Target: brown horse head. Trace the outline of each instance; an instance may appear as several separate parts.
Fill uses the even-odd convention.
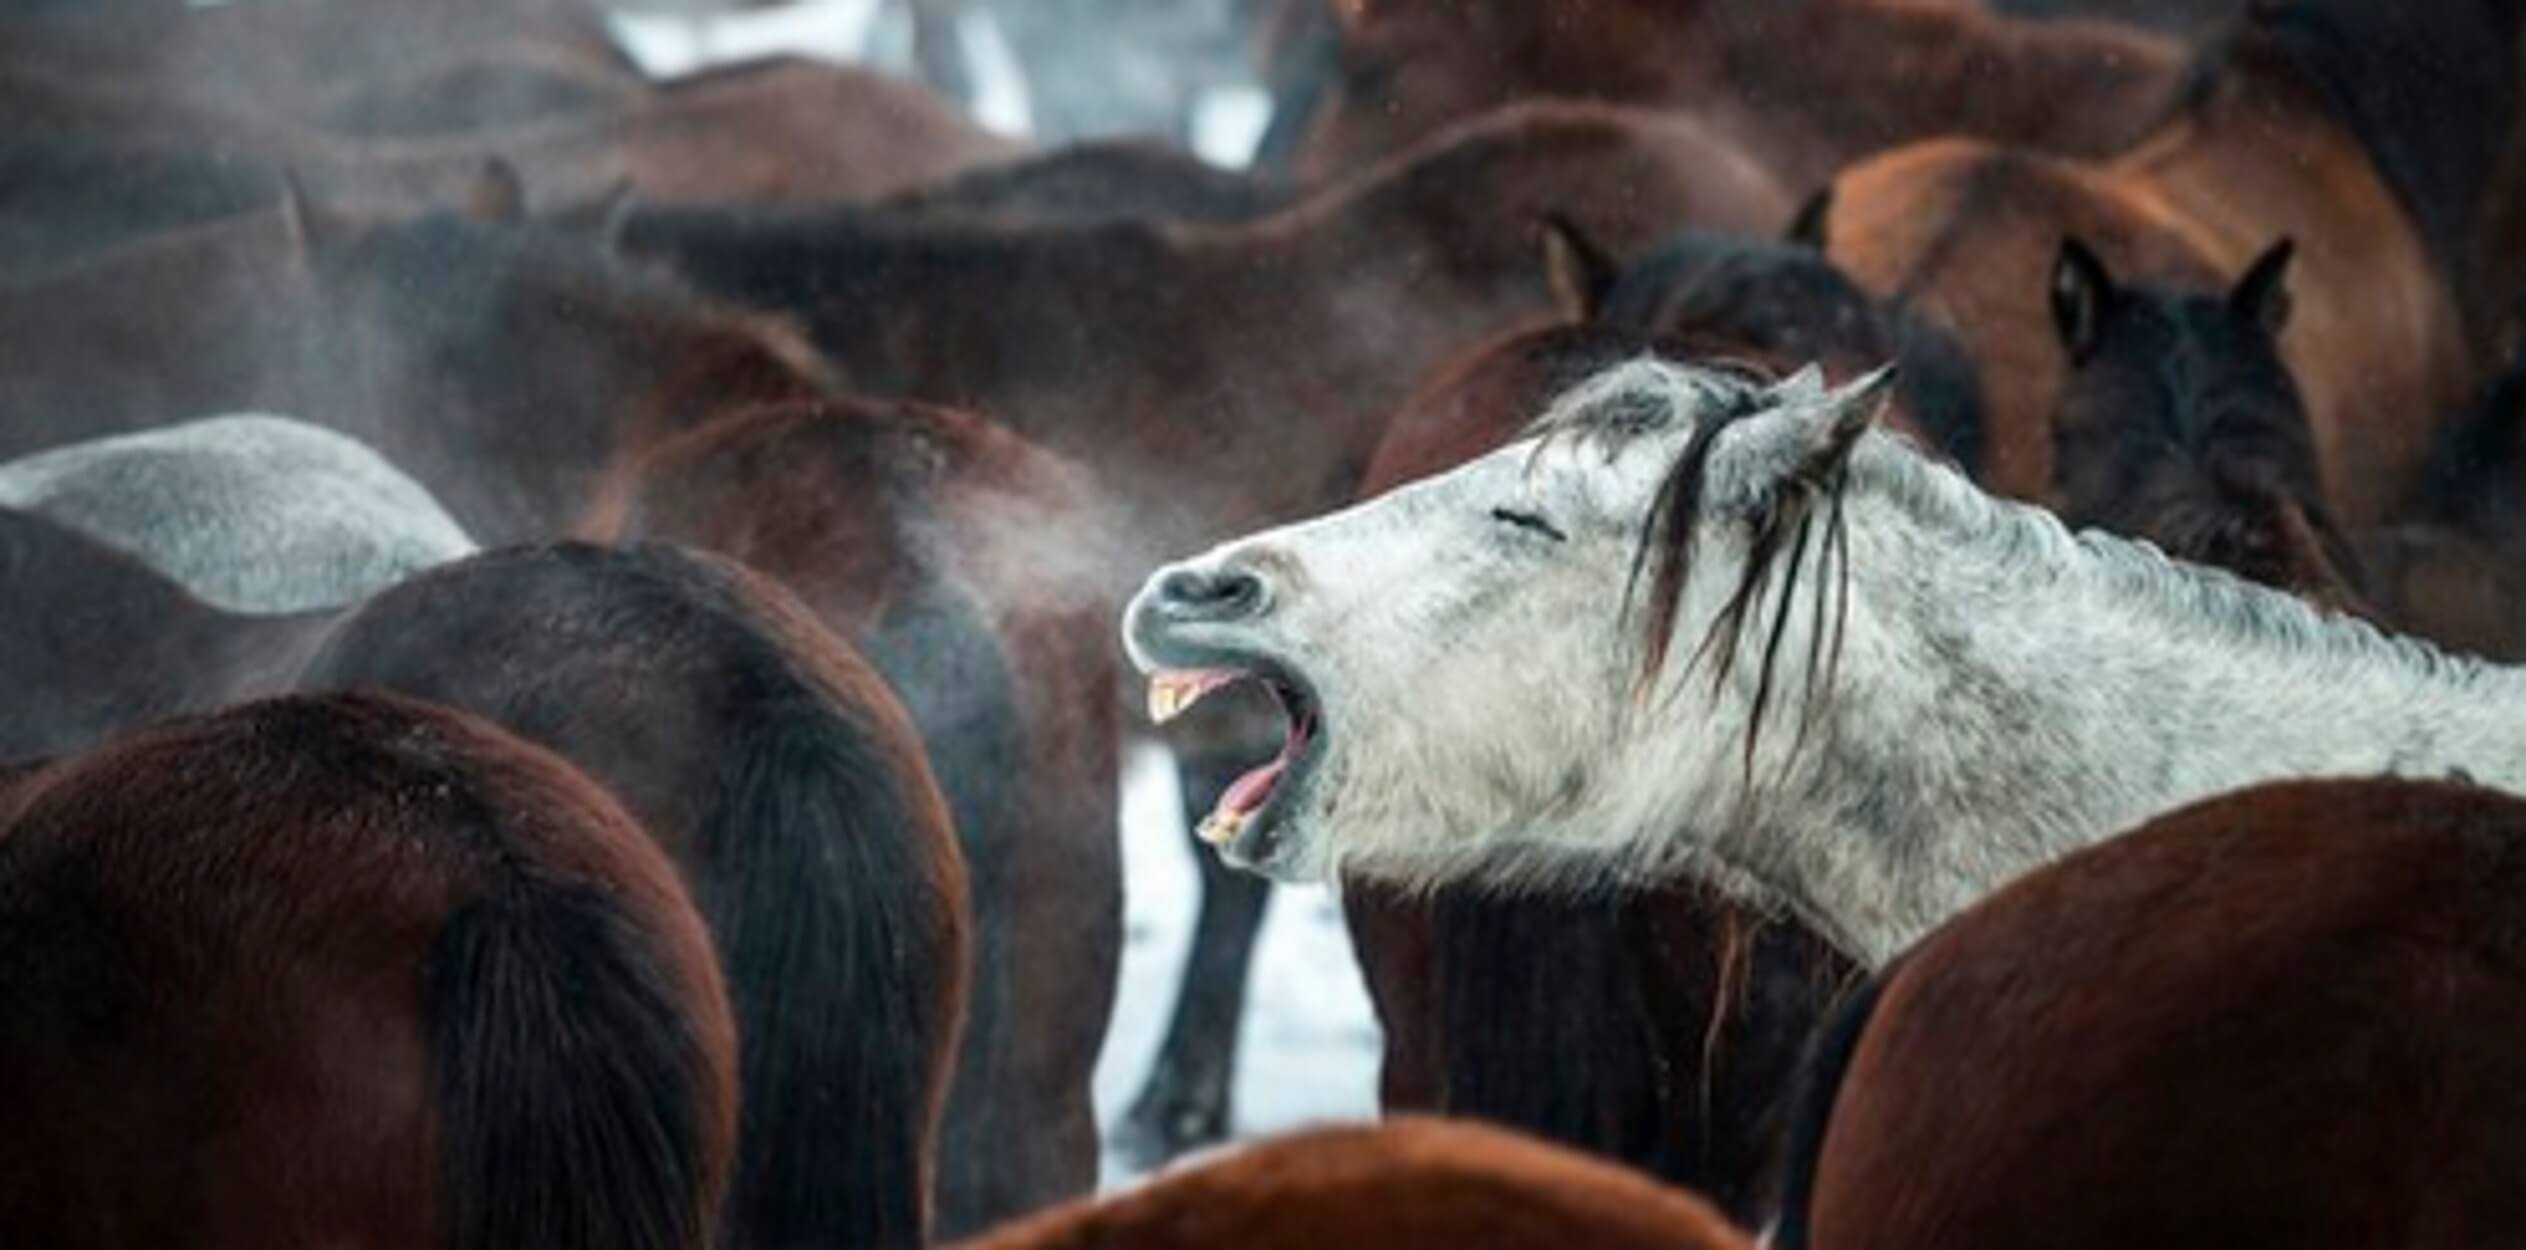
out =
[[[1971,361],[1947,332],[1898,303],[1876,299],[1814,247],[1697,230],[1683,231],[1625,265],[1614,261],[1566,222],[1548,224],[1547,256],[1566,316],[1655,338],[1668,355],[1742,361],[1782,375],[1813,362],[1835,377],[1854,376],[1891,361],[1900,369],[1890,422],[1950,459],[1972,465],[1980,456],[1983,419],[1980,386]]]
[[[2291,310],[2286,276],[2294,248],[2286,237],[2272,244],[2225,293],[2203,294],[2149,284],[2121,284],[2086,244],[2071,236],[2063,241],[2049,289],[2052,323],[2070,363],[2054,420],[2057,510],[2073,525],[2093,525],[2155,542],[2172,555],[2229,568],[2250,578],[2346,608],[2362,601],[2357,561],[2328,516],[2313,438],[2297,388],[2277,344]]]

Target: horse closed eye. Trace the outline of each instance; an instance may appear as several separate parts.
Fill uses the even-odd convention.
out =
[[[1523,530],[1539,534],[1557,542],[1567,542],[1567,535],[1539,515],[1505,508],[1493,508],[1490,514],[1493,519]]]

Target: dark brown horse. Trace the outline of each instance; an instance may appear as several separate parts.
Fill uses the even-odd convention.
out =
[[[2526,1113],[2526,1070],[2509,1040],[2526,1028],[2525,962],[2526,806],[2509,794],[2438,781],[2298,781],[2240,791],[2180,810],[2032,872],[1947,922],[1885,970],[1827,1037],[1793,1145],[1794,1170],[1775,1244],[1784,1247],[2045,1247],[2469,1247],[2505,1243],[2526,1223],[2526,1196],[2514,1183],[2526,1161],[2515,1127]]]
[[[905,700],[949,799],[973,879],[977,963],[965,1040],[941,1140],[940,1231],[955,1236],[1092,1189],[1099,1155],[1089,1083],[1112,1004],[1122,938],[1117,798],[1118,666],[1109,626],[1114,606],[1100,594],[1099,521],[1078,471],[971,414],[914,403],[852,399],[775,406],[730,415],[662,444],[628,468],[588,532],[613,539],[667,539],[721,552],[788,585],[829,629],[858,646]]]
[[[881,679],[783,589],[730,562],[659,545],[621,551],[563,544],[493,553],[417,576],[357,607],[335,626],[297,681],[303,689],[379,687],[471,710],[555,750],[613,789],[681,869],[716,940],[742,1038],[743,1137],[725,1223],[729,1245],[923,1245],[935,1135],[960,1021],[968,961],[965,872],[952,826],[912,725]]]
[[[1540,314],[1546,295],[1532,259],[1534,222],[1561,207],[1622,247],[1683,223],[1769,229],[1787,216],[1777,188],[1688,120],[1593,106],[1537,106],[1463,128],[1365,177],[1248,224],[1220,227],[1131,222],[1025,228],[965,223],[908,223],[847,212],[775,216],[719,212],[641,212],[628,224],[627,248],[668,261],[707,291],[796,315],[855,389],[967,406],[1096,471],[1098,484],[1130,508],[1133,545],[1115,571],[1116,590],[1139,568],[1138,556],[1188,549],[1246,524],[1295,514],[1347,496],[1384,415],[1417,373],[1467,339]]]
[[[2514,359],[2486,385],[2469,412],[2449,427],[2432,456],[2415,504],[2390,524],[2353,535],[2373,599],[2383,617],[2450,647],[2514,663],[2526,656],[2526,522],[2526,362]]]
[[[299,409],[292,357],[313,297],[298,220],[278,198],[234,216],[164,230],[124,244],[88,252],[43,274],[0,281],[0,460],[67,443],[224,411],[293,411]]]
[[[170,722],[0,784],[0,988],[0,1240],[73,1250],[131,1247],[706,1247],[734,1158],[737,1112],[736,1036],[706,931],[671,866],[612,798],[558,758],[469,716],[416,703],[364,695],[281,699]]]
[[[967,216],[1037,224],[1147,218],[1190,223],[1231,224],[1260,218],[1285,206],[1290,194],[1274,182],[1249,173],[1218,168],[1177,147],[1144,140],[1088,140],[983,167],[943,181],[898,192],[871,203],[872,211],[916,219]]]
[[[2274,244],[2222,295],[2121,285],[2091,251],[2074,238],[2064,241],[2051,284],[2052,319],[2071,363],[2051,425],[2056,442],[2053,507],[2068,521],[2150,540],[2174,556],[2215,565],[2345,610],[2368,610],[2359,563],[2330,518],[2311,432],[2292,374],[2280,358],[2278,339],[2291,314],[2286,272],[2294,249],[2286,238]]]
[[[473,710],[563,754],[613,791],[682,868],[717,939],[742,1031],[746,1105],[741,1159],[728,1210],[733,1244],[919,1245],[924,1233],[936,1123],[957,1038],[967,964],[965,876],[953,829],[912,727],[880,679],[781,588],[728,562],[657,545],[619,552],[576,545],[513,549],[439,567],[343,613],[236,617],[205,606],[121,554],[35,519],[0,510],[0,565],[13,592],[0,606],[0,759],[72,749],[140,720],[294,687],[383,686]]]
[[[831,372],[813,348],[782,319],[704,299],[673,279],[643,269],[562,228],[442,212],[318,246],[313,257],[323,312],[308,323],[298,373],[303,413],[369,443],[430,488],[474,536],[489,545],[569,533],[611,467],[658,440],[754,404],[818,396],[831,387]]]
[[[1996,17],[1966,3],[1905,3],[1892,0],[1805,0],[1755,5],[1712,0],[1570,0],[1542,6],[1516,0],[1323,0],[1335,9],[1337,50],[1316,56],[1331,71],[1302,104],[1312,124],[1296,165],[1310,179],[1356,169],[1456,121],[1516,100],[1546,95],[1689,110],[1792,187],[1818,186],[1851,160],[1905,142],[1953,132],[2089,156],[2111,155],[2136,138],[2181,82],[2183,63],[2176,45],[2131,29],[2100,23],[2036,23]]]
[[[89,749],[138,724],[281,691],[331,619],[322,613],[287,616],[237,616],[208,606],[138,559],[70,528],[16,509],[0,508],[0,581],[9,591],[0,601],[0,762]]]
[[[1188,1166],[1123,1194],[1044,1214],[965,1244],[969,1250],[1077,1250],[1125,1246],[1138,1250],[1318,1250],[1323,1247],[1371,1247],[1418,1250],[1479,1246],[1503,1250],[1560,1250],[1580,1246],[1613,1250],[1745,1250],[1751,1242],[1706,1203],[1688,1193],[1663,1187],[1635,1173],[1515,1135],[1465,1122],[1406,1117],[1372,1127],[1324,1128],[1237,1148],[1224,1157]]]
[[[2050,422],[2068,360],[2049,330],[2045,293],[2062,237],[2075,234],[2125,280],[2220,290],[2277,236],[2297,241],[2294,308],[2282,352],[2302,391],[2335,516],[2354,528],[2386,518],[2411,489],[2440,419],[2457,409],[2473,382],[2470,344],[2486,334],[2463,315],[2481,303],[2468,257],[2491,193],[2491,161],[2514,119],[2518,13],[2465,0],[2402,7],[2300,0],[2256,6],[2206,48],[2186,97],[2147,142],[2112,163],[2080,164],[1958,141],[1920,144],[1859,165],[1836,181],[1824,230],[1830,254],[1871,290],[1911,305],[1954,330],[1981,364],[1993,420],[1980,480],[2000,494],[2049,499],[2054,479]]]

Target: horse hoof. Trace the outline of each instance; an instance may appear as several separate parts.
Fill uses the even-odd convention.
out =
[[[1115,1131],[1114,1151],[1136,1170],[1153,1171],[1190,1152],[1225,1141],[1229,1133],[1225,1106],[1167,1101],[1145,1101],[1134,1107]]]

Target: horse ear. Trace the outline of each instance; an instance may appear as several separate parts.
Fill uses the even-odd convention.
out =
[[[1547,280],[1557,309],[1569,323],[1585,323],[1596,319],[1619,274],[1619,266],[1610,255],[1585,234],[1578,225],[1559,213],[1546,213],[1541,226]]]
[[[1825,389],[1805,370],[1773,388],[1777,414],[1762,419],[1769,429],[1754,437],[1756,464],[1750,484],[1766,496],[1781,481],[1796,478],[1818,480],[1838,468],[1849,456],[1862,435],[1882,417],[1897,376],[1897,367],[1889,363],[1839,388]]]
[[[1834,195],[1834,185],[1828,183],[1819,188],[1800,206],[1783,236],[1786,242],[1820,253],[1828,251],[1830,214]]]
[[[1822,436],[1810,458],[1810,465],[1825,466],[1837,464],[1846,459],[1862,434],[1881,419],[1888,406],[1899,372],[1897,365],[1889,362],[1836,390],[1830,391],[1815,405]]]
[[[521,224],[526,218],[526,196],[523,182],[515,168],[502,157],[492,156],[485,159],[468,186],[461,211],[463,216],[480,223],[510,225]]]
[[[2285,328],[2292,310],[2292,298],[2287,287],[2287,272],[2294,253],[2294,239],[2283,235],[2257,258],[2240,279],[2230,295],[2230,308],[2236,315],[2250,320],[2276,338]]]
[[[2077,238],[2064,236],[2050,282],[2050,306],[2056,330],[2074,362],[2084,361],[2094,348],[2103,316],[2116,294],[2115,282],[2100,260]]]

